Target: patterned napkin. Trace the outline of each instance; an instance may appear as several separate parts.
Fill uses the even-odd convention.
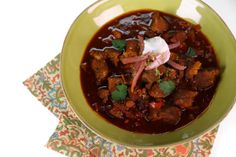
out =
[[[49,110],[59,119],[59,123],[55,131],[50,138],[46,146],[51,149],[71,157],[76,157],[80,156],[87,157],[98,157],[102,156],[111,157],[121,157],[125,156],[130,157],[153,157],[151,156],[160,157],[208,157],[210,153],[218,128],[218,127],[210,131],[196,139],[192,141],[185,143],[169,147],[161,147],[153,149],[142,149],[128,148],[124,146],[109,142],[93,133],[80,122],[68,104],[63,92],[60,82],[60,75],[59,71],[60,63],[60,59],[59,54],[43,68],[36,73],[25,81],[24,80],[24,84],[35,97]]]

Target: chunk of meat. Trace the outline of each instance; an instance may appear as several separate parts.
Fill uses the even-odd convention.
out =
[[[176,70],[171,68],[167,68],[165,75],[166,76],[162,79],[167,80],[175,80],[177,77],[177,71]]]
[[[159,33],[161,33],[167,30],[168,30],[169,26],[167,21],[162,17],[161,17],[159,12],[155,12],[152,16],[151,30],[154,32]]]
[[[165,39],[166,42],[169,43],[172,36],[173,36],[174,32],[172,31],[168,31],[170,32],[166,32],[161,35],[162,38]]]
[[[174,43],[178,42],[183,43],[187,38],[187,34],[183,31],[179,31],[181,32],[178,32],[169,40]]]
[[[128,108],[125,106],[123,105],[125,104],[114,104],[111,110],[109,110],[109,113],[115,117],[120,119],[124,119],[124,117],[135,120],[135,119],[143,117],[143,114],[140,112],[135,108]]]
[[[151,88],[152,84],[156,81],[158,80],[159,76],[156,75],[158,75],[156,71],[157,70],[150,70],[148,71],[144,71],[141,77],[141,79],[142,81],[147,83],[146,86],[148,89]]]
[[[196,39],[196,36],[194,30],[191,29],[188,33],[188,39],[193,43],[195,43]]]
[[[114,104],[111,110],[109,110],[109,113],[113,116],[119,119],[123,119],[124,117],[124,115],[122,107],[120,104]]]
[[[178,89],[175,94],[174,97],[174,104],[182,108],[188,108],[192,106],[193,104],[194,98],[197,96],[198,92],[184,89]]]
[[[183,21],[179,21],[178,23],[182,30],[186,30],[186,29],[190,28],[191,24],[187,23],[189,22]]]
[[[140,45],[138,40],[128,40],[126,45],[125,52],[120,56],[120,60],[125,59],[123,58],[127,58],[139,56],[140,48],[139,49]],[[128,66],[133,64],[128,64],[127,67],[130,67]]]
[[[163,76],[166,72],[168,70],[166,66],[165,65],[161,65],[157,68],[160,73],[160,76]]]
[[[193,83],[196,88],[200,90],[205,89],[207,89],[213,85],[214,85],[216,79],[220,72],[218,69],[213,69],[209,70],[205,70],[198,73],[195,77]]]
[[[124,110],[123,112],[125,115],[125,117],[130,119],[135,120],[142,118],[144,116],[143,113],[142,113],[136,108],[134,107],[127,110]]]
[[[123,81],[122,77],[120,77],[112,76],[108,78],[108,88],[110,92],[113,92],[116,88],[116,86],[120,84],[124,84],[124,79]]]
[[[149,95],[155,98],[164,98],[165,96],[165,95],[161,90],[158,84],[154,84],[149,91]]]
[[[160,120],[167,123],[174,125],[178,124],[181,118],[182,113],[180,109],[178,107],[172,106],[168,106],[164,108],[159,110],[157,109],[150,108],[150,112],[148,118],[151,121],[156,121]]]
[[[179,57],[178,54],[171,52],[170,59],[170,60],[174,61],[178,61]]]
[[[129,101],[126,101],[126,106],[127,108],[131,108],[135,106],[135,102],[131,100],[127,100]]]
[[[125,68],[124,72],[128,72],[126,74],[122,75],[121,76],[124,81],[124,84],[129,85],[131,85],[133,78],[132,72],[129,72],[132,70],[128,69],[130,70],[126,69]]]
[[[96,80],[97,78],[97,83],[99,84],[107,78],[108,74],[109,71],[108,66],[105,60],[101,60],[93,59],[91,63],[91,67],[93,70],[95,74]]]
[[[112,48],[108,48],[104,50],[106,51],[104,52],[106,56],[106,58],[107,58],[116,66],[118,66],[119,61],[119,57],[121,54],[122,53]]]
[[[106,59],[106,56],[104,52],[103,51],[93,50],[90,52],[90,54],[94,59],[99,60]]]
[[[175,84],[178,85],[184,77],[184,71],[178,71],[178,75],[176,81],[175,79]]]
[[[123,58],[134,57],[139,55],[140,47],[139,49],[140,44],[139,46],[139,41],[137,40],[128,40],[126,46],[125,51],[121,57]]]
[[[139,51],[139,41],[137,40],[128,40],[127,43],[126,47],[126,51],[132,51],[136,53],[140,52]]]
[[[193,65],[188,68],[186,72],[186,78],[189,79],[193,79],[194,76],[198,74],[199,69],[200,69],[202,64],[201,63],[200,61],[196,61]]]
[[[103,51],[93,50],[90,52],[90,54],[93,58],[97,60],[101,60],[110,59],[111,62],[116,66],[117,66],[119,61],[119,57],[121,54],[122,53],[113,48],[107,48]]]
[[[159,117],[161,120],[170,124],[174,124],[174,125],[178,124],[181,118],[182,113],[180,109],[179,108],[174,106],[170,106],[170,107],[165,108],[160,112]]]
[[[112,36],[113,35],[115,39],[121,39],[122,35],[122,33],[121,32],[117,30],[113,30],[112,32]]]
[[[109,95],[110,95],[109,90],[105,89],[99,89],[98,92],[99,97],[102,99],[103,103],[106,103],[108,101]]]
[[[187,61],[185,57],[182,56],[178,53],[171,52],[170,59],[172,61],[176,62],[178,64],[183,65],[181,66],[188,65],[187,62],[188,64],[188,62],[193,60],[193,58],[188,58],[189,61]]]
[[[129,97],[132,98],[130,99],[134,101],[139,100],[144,100],[149,98],[146,88],[141,88],[143,89],[137,89],[132,92],[131,92],[130,88],[128,91],[129,93]]]
[[[144,37],[152,38],[156,36],[156,33],[152,31],[146,31],[144,35],[146,36]]]

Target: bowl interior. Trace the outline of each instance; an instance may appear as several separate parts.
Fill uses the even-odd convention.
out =
[[[216,13],[204,3],[198,0],[149,0],[147,3],[147,0],[101,0],[92,5],[88,8],[76,19],[71,27],[65,40],[61,58],[61,67],[62,83],[67,99],[75,112],[84,124],[95,132],[108,140],[129,146],[138,146],[143,147],[168,145],[180,142],[194,138],[218,124],[226,115],[232,107],[236,94],[236,61],[236,44],[233,36],[224,23]],[[204,33],[208,38],[212,44],[216,52],[222,70],[221,79],[213,99],[207,110],[198,118],[189,124],[175,131],[161,134],[147,134],[133,133],[119,128],[109,123],[92,110],[84,98],[80,82],[80,65],[83,54],[90,40],[98,29],[104,24],[115,17],[129,11],[138,10],[141,9],[151,9],[158,10],[179,16],[195,24],[200,24]]]

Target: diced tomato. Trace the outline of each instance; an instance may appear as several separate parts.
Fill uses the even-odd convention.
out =
[[[155,109],[160,109],[163,105],[164,107],[164,103],[162,102],[152,102],[151,101],[150,106]]]

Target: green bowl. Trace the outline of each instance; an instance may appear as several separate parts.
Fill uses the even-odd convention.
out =
[[[236,94],[236,43],[234,38],[230,31],[220,17],[208,6],[200,0],[101,0],[91,5],[79,15],[72,25],[65,40],[61,56],[61,69],[62,83],[65,94],[72,108],[82,122],[93,131],[100,136],[110,141],[127,146],[138,147],[149,147],[169,145],[193,139],[217,125],[225,117],[232,107],[234,103]],[[91,109],[86,100],[82,91],[80,79],[80,63],[87,45],[93,36],[98,30],[104,24],[115,17],[127,12],[142,9],[151,9],[158,10],[178,16],[188,21],[196,24],[200,24],[204,33],[209,39],[215,50],[223,72],[216,92],[208,108],[196,119],[187,125],[174,131],[160,134],[145,134],[130,132],[117,127],[114,125],[108,122]]]

